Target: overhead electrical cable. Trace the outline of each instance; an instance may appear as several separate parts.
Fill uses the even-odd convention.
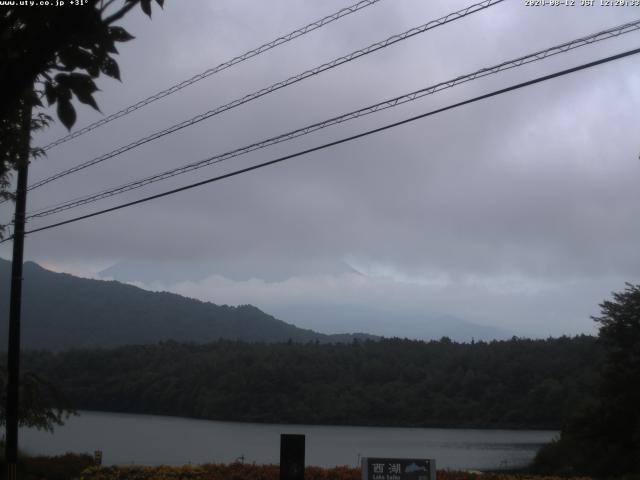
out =
[[[29,186],[28,190],[32,190],[58,179],[114,157],[147,143],[190,126],[283,88],[291,85],[318,74],[410,38],[503,2],[505,0],[485,0],[449,14],[442,17],[370,45],[296,75],[250,94],[246,95],[231,102],[159,131],[88,161],[39,181]]]
[[[444,107],[440,108],[396,122],[311,148],[248,167],[184,186],[98,211],[30,230],[24,233],[30,234],[58,227],[108,213],[191,189],[282,162],[287,160],[332,147],[403,125],[446,111],[533,85],[633,55],[640,53],[640,48],[631,50],[540,77],[504,88]],[[8,238],[0,242],[7,242]]]
[[[80,129],[56,140],[41,148],[46,151],[95,129],[144,107],[158,100],[181,90],[201,80],[211,76],[233,66],[295,39],[344,17],[377,3],[381,0],[363,0],[293,31],[235,57],[203,72],[146,98],[136,103],[103,118]]]
[[[27,219],[44,217],[113,196],[195,170],[286,141],[338,124],[416,100],[423,97],[473,80],[538,61],[587,45],[635,31],[640,30],[640,19],[542,50],[488,67],[406,94],[396,97],[279,135],[211,157],[99,192],[74,199],[28,213]]]

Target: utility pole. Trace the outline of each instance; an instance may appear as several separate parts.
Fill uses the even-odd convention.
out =
[[[24,241],[26,203],[30,149],[32,101],[32,91],[28,90],[24,96],[21,111],[22,148],[20,154],[17,171],[16,203],[14,221],[13,247],[11,281],[8,346],[8,375],[6,409],[6,435],[5,456],[7,464],[7,480],[17,480],[18,434],[19,378],[20,368],[20,333],[22,282]]]

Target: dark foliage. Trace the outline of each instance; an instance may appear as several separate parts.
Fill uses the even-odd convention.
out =
[[[416,426],[470,427],[558,428],[566,417],[589,396],[594,380],[593,366],[598,360],[599,350],[593,337],[582,337],[541,340],[516,339],[489,343],[458,344],[448,340],[423,342],[396,339],[323,345],[315,343],[252,344],[224,341],[203,345],[168,342],[157,345],[123,347],[111,350],[77,350],[60,353],[32,352],[25,355],[25,364],[57,385],[78,409],[169,415],[237,421]]]
[[[37,8],[19,5],[3,8],[0,14],[0,33],[2,40],[0,51],[0,77],[2,84],[0,91],[0,117],[5,118],[15,111],[18,101],[25,99],[23,94],[41,89],[49,105],[57,104],[59,118],[68,129],[74,124],[76,116],[71,100],[74,95],[78,101],[99,109],[92,95],[98,90],[93,80],[101,74],[120,80],[119,68],[113,56],[118,53],[115,43],[128,41],[134,38],[121,27],[113,25],[139,3],[147,15],[151,15],[151,0],[126,0],[117,8],[113,9],[114,1],[90,0],[79,8]],[[39,100],[35,97],[33,105],[40,105]],[[164,0],[156,0],[161,7]]]
[[[42,430],[52,431],[56,425],[62,425],[67,417],[76,412],[69,407],[69,403],[56,387],[32,372],[23,372],[20,379],[20,400],[18,415],[19,426],[32,427]],[[0,426],[5,424],[5,420],[7,373],[5,365],[0,364]]]
[[[35,112],[33,108],[43,107],[43,97],[49,106],[56,105],[58,118],[70,130],[77,118],[72,99],[98,109],[94,94],[99,89],[94,81],[101,74],[120,80],[118,64],[112,55],[117,54],[116,43],[129,41],[133,37],[121,27],[113,25],[138,4],[147,15],[151,16],[151,0],[126,0],[119,2],[112,0],[88,0],[85,4],[76,8],[51,8],[47,6],[4,6],[0,12],[0,198],[11,198],[12,194],[7,189],[10,185],[11,173],[25,157],[25,148],[31,158],[44,154],[41,150],[29,148],[30,137],[27,127],[32,116],[31,129],[40,128],[52,119],[41,112]],[[161,7],[164,0],[155,0]],[[4,228],[0,227],[0,239]]]
[[[593,319],[600,324],[598,341],[603,352],[603,361],[599,366],[600,375],[593,400],[575,412],[566,424],[558,440],[541,450],[535,462],[536,470],[545,473],[559,473],[567,475],[583,474],[601,477],[619,476],[625,474],[640,475],[640,285],[630,285],[622,292],[613,294],[613,300],[608,300],[600,304],[602,315]]]
[[[33,456],[21,455],[18,465],[18,470],[19,478],[23,480],[65,480],[81,478],[81,473],[88,468],[94,465],[94,460],[90,455],[84,454],[76,454],[68,453],[64,455],[51,457],[41,456]],[[0,479],[5,478],[4,474],[6,470],[2,453],[0,453]],[[0,452],[4,451],[3,447]]]

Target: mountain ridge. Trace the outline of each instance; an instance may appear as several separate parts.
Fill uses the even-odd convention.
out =
[[[270,343],[291,341],[295,342],[344,343],[365,339],[378,340],[383,337],[396,337],[392,327],[398,318],[406,319],[401,312],[378,312],[365,306],[356,309],[321,306],[309,307],[309,312],[295,308],[276,310],[276,317],[252,305],[228,306],[201,300],[166,291],[153,291],[116,280],[80,278],[70,274],[50,271],[34,262],[27,261],[24,266],[22,321],[22,346],[26,349],[62,350],[72,348],[107,348],[136,344],[151,344],[171,340],[182,342],[206,343],[220,339]],[[411,319],[415,325],[420,324],[423,334],[410,336],[415,339],[426,340],[448,337],[455,341],[505,339],[514,336],[495,328],[480,326],[451,317],[435,319],[421,315]],[[0,258],[0,295],[8,300],[11,262]],[[344,324],[355,325],[356,333],[321,333],[315,330],[320,325],[324,325],[323,331],[341,331]],[[8,302],[0,302],[0,317],[6,326],[8,317]],[[0,327],[0,350],[5,350],[7,343],[7,327]],[[296,319],[306,319],[308,328],[298,327]],[[373,333],[360,333],[367,327],[380,330]],[[313,316],[314,324],[307,322]]]
[[[333,343],[350,342],[354,339],[378,338],[367,334],[343,334],[329,335],[297,327],[276,318],[251,305],[231,306],[214,304],[168,292],[153,292],[134,286],[115,281],[88,279],[50,271],[33,262],[25,262],[24,269],[22,319],[22,347],[28,349],[62,350],[72,348],[106,348],[132,344],[152,344],[167,340],[201,343],[222,339],[269,343],[282,341]],[[0,258],[0,294],[8,298],[11,262]],[[0,328],[0,345],[7,345],[7,328]],[[8,316],[8,307],[5,302],[0,308],[6,326]]]

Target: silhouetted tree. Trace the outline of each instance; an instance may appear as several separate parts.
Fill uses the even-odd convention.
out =
[[[0,197],[11,198],[12,194],[8,190],[11,172],[20,160],[25,147],[22,116],[27,103],[33,107],[43,107],[43,97],[49,105],[57,104],[57,117],[69,130],[76,121],[76,113],[72,103],[73,98],[98,110],[93,94],[98,90],[94,81],[101,73],[120,80],[120,71],[113,55],[117,53],[116,43],[125,42],[134,38],[125,29],[114,24],[138,4],[147,15],[151,16],[151,0],[89,0],[83,5],[61,8],[30,6],[9,6],[0,8]],[[46,126],[50,118],[40,112],[34,112],[32,130]],[[164,0],[155,0],[161,7]],[[43,152],[35,150],[31,153],[37,155]]]
[[[51,118],[35,108],[43,107],[43,97],[50,106],[56,104],[58,118],[69,130],[77,120],[72,98],[98,109],[93,95],[98,89],[94,81],[101,73],[120,80],[118,64],[113,57],[117,52],[116,43],[125,42],[133,38],[123,27],[113,25],[138,4],[147,15],[151,16],[151,0],[88,0],[82,5],[74,5],[62,8],[52,8],[48,6],[18,5],[0,7],[0,198],[13,198],[9,190],[12,171],[25,161],[43,154],[41,150],[31,148],[31,133],[48,125]],[[50,409],[46,397],[52,397],[55,404],[60,407],[60,399],[56,399],[55,389],[37,376],[25,375],[21,380],[20,424],[48,429],[61,422],[66,411],[64,408]],[[0,375],[0,422],[4,421],[6,375]],[[0,225],[0,239],[5,227]],[[155,0],[161,7],[164,0]]]
[[[606,466],[607,469],[613,468],[622,473],[640,473],[640,285],[628,285],[623,292],[613,294],[613,300],[601,303],[602,315],[593,319],[600,324],[599,338],[605,348],[605,359],[600,394],[601,402],[599,406],[600,417],[596,434],[601,435],[601,445],[609,455],[608,462],[616,466]]]
[[[600,371],[600,381],[595,393],[595,402],[568,421],[558,440],[541,450],[536,460],[537,468],[544,473],[583,474],[602,476],[614,476],[640,473],[640,382],[640,285],[627,284],[625,291],[613,294],[613,299],[601,303],[601,316],[592,318],[599,323],[599,341],[604,351],[604,358]]]
[[[70,408],[68,402],[58,389],[38,375],[31,372],[26,372],[21,376],[20,389],[20,397],[19,426],[31,427],[52,432],[55,425],[62,425],[65,419],[70,415],[75,414],[74,410]],[[0,426],[4,425],[6,417],[5,413],[6,397],[6,391],[5,387],[7,375],[5,366],[0,365]]]

